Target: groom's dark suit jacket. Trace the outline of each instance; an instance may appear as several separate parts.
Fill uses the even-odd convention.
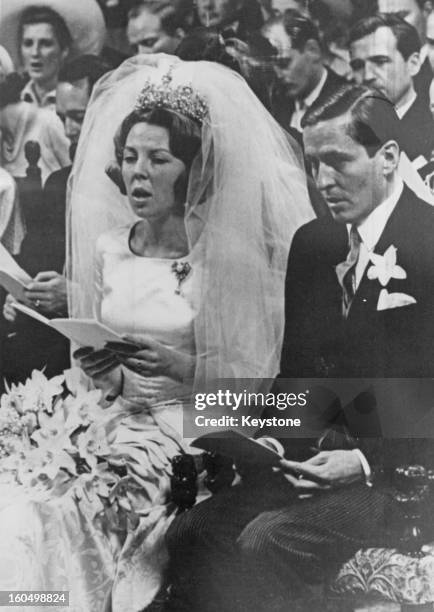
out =
[[[403,279],[392,278],[385,288],[390,293],[403,293],[414,298],[417,303],[379,311],[377,307],[380,292],[383,288],[378,280],[368,279],[369,263],[360,282],[347,319],[342,316],[342,291],[335,272],[335,266],[346,259],[348,252],[348,233],[345,225],[341,225],[328,218],[317,219],[299,229],[294,238],[289,257],[286,284],[286,325],[280,375],[275,384],[275,391],[285,391],[285,378],[434,378],[434,209],[406,187],[389,219],[374,251],[382,256],[392,244],[397,250],[397,264],[405,270],[407,277]],[[374,471],[387,472],[387,481],[398,465],[415,462],[424,465],[434,462],[433,419],[427,429],[415,434],[416,413],[420,410],[417,399],[399,407],[394,401],[397,391],[391,386],[390,397],[379,399],[375,414],[366,417],[367,430],[373,423],[394,424],[397,418],[403,419],[397,435],[382,431],[367,436],[350,428],[351,442],[342,444],[342,436],[331,436],[325,448],[349,448],[353,444],[363,451]],[[289,456],[295,454],[305,458],[311,454],[306,441],[282,440]],[[410,438],[419,437],[415,444]],[[400,398],[405,394],[397,392]]]
[[[383,288],[378,280],[370,280],[366,272],[374,264],[369,263],[359,285],[347,319],[342,316],[342,291],[335,272],[336,265],[346,259],[348,252],[348,235],[346,227],[328,218],[317,219],[299,229],[294,238],[289,257],[286,284],[286,325],[281,367],[281,377],[434,377],[434,209],[405,187],[403,193],[389,219],[375,249],[375,253],[383,255],[390,246],[397,248],[397,264],[405,270],[407,277],[403,279],[391,278],[385,289],[390,293],[402,293],[415,299],[417,303],[384,310],[377,309],[380,292]]]

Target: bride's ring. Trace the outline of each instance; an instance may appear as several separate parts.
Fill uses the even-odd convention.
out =
[[[35,300],[34,304],[36,308],[40,308],[39,307],[41,303],[39,299]]]

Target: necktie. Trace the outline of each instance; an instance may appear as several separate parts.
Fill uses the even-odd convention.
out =
[[[356,292],[356,285],[355,270],[360,251],[361,238],[356,226],[352,225],[349,236],[349,245],[350,249],[346,260],[336,266],[336,274],[343,291],[343,314],[345,318],[347,317],[351,304]]]

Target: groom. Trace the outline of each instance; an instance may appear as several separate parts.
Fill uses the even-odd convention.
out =
[[[397,174],[399,151],[395,138],[400,127],[391,104],[372,90],[348,86],[306,116],[306,150],[316,168],[316,178],[332,212],[333,220],[315,220],[300,229],[294,239],[288,265],[285,349],[282,360],[282,374],[296,376],[420,376],[434,372],[433,348],[434,210],[404,187]],[[310,595],[319,595],[327,572],[332,574],[361,547],[386,545],[385,533],[397,511],[390,490],[390,479],[395,467],[413,461],[411,440],[386,440],[376,438],[359,441],[354,449],[338,443],[300,463],[292,460],[293,440],[281,440],[287,452],[278,472],[250,483],[246,480],[219,493],[176,518],[169,531],[171,595],[165,612],[286,612],[297,597],[306,603]],[[382,397],[382,413],[412,415],[421,394],[412,392],[412,383],[404,380],[401,386],[392,385]],[[432,442],[419,440],[422,464],[425,460],[425,449],[432,450]]]
[[[400,151],[398,147],[400,124],[391,104],[378,93],[363,87],[345,86],[324,103],[311,110],[305,117],[305,150],[315,171],[316,182],[332,213],[332,218],[318,219],[302,227],[295,236],[289,257],[286,286],[286,327],[280,376],[333,377],[421,377],[434,375],[434,209],[404,186],[397,172]]]

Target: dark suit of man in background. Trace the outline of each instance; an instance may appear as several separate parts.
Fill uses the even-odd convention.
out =
[[[267,22],[262,31],[263,35],[274,49],[275,53],[271,60],[276,77],[270,93],[270,111],[283,128],[287,131],[303,146],[301,121],[305,113],[311,105],[325,99],[343,85],[346,81],[324,65],[323,52],[318,29],[312,21],[294,10],[286,10],[283,14]],[[323,216],[328,214],[327,208],[312,180],[310,167],[307,163],[308,187],[312,204],[317,216]]]
[[[276,82],[272,95],[272,114],[285,129],[302,133],[301,121],[305,113],[311,105],[326,98],[344,84],[345,80],[324,65],[324,61],[319,32],[314,23],[294,10],[287,10],[280,16],[270,20],[263,28],[263,34],[275,49],[277,53],[273,59],[273,65],[276,75]]]

